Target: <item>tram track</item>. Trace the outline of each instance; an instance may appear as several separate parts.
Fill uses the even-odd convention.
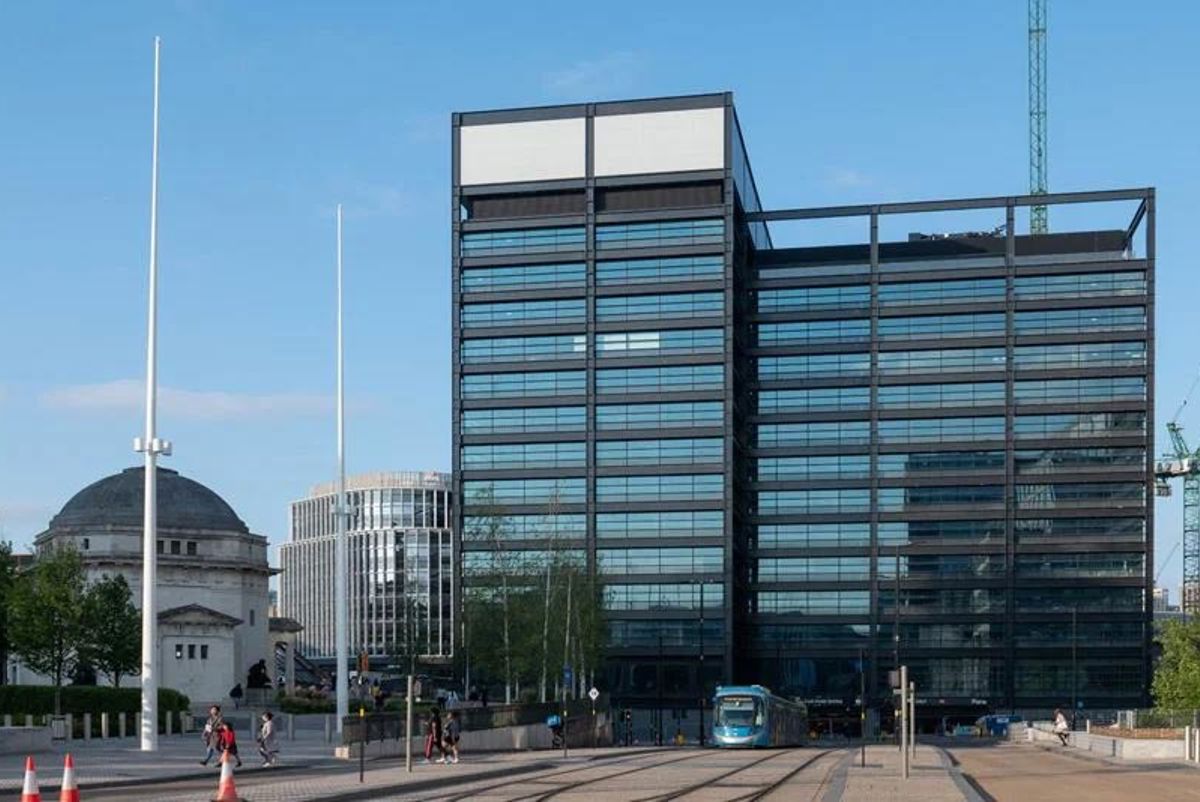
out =
[[[793,750],[784,750],[756,759],[744,765],[736,767],[715,776],[674,791],[640,799],[634,802],[670,802],[718,784],[729,778],[777,758],[794,754]],[[737,798],[741,800],[756,800],[777,789],[784,783],[834,750],[822,750],[806,760],[799,766],[789,771],[780,781],[773,783],[765,793],[756,792]]]
[[[824,752],[815,756],[788,772],[782,777],[763,788],[742,796],[729,800],[729,802],[759,802],[785,786],[803,771],[826,755],[835,754],[840,750],[825,750]],[[835,769],[842,763],[841,759],[833,762],[823,775],[812,796],[813,802],[819,799],[822,791],[828,782]]]

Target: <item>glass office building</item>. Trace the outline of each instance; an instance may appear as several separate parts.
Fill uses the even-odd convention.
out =
[[[1147,698],[1151,563],[1154,191],[1146,189],[824,208],[762,209],[731,97],[718,95],[459,114],[453,116],[454,477],[459,531],[471,529],[473,505],[503,506],[513,543],[463,542],[464,564],[485,565],[504,549],[567,548],[603,582],[609,635],[606,686],[619,703],[688,708],[722,682],[761,682],[831,713],[856,709],[863,686],[872,707],[888,699],[887,671],[908,664],[925,703],[949,716],[1082,703],[1091,709],[1138,705]],[[992,231],[934,235],[881,236],[897,216],[981,211],[1001,221]],[[1074,231],[1033,236],[1017,233],[1017,219],[1033,205],[1076,208]],[[826,243],[823,234],[853,219],[862,232],[848,242]],[[795,222],[811,233],[784,247],[772,241]],[[1106,211],[1087,225],[1088,209],[1128,210],[1115,226]],[[467,593],[480,572],[464,572]]]

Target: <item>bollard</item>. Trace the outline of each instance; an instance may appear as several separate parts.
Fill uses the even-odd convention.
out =
[[[1085,733],[1090,735],[1090,734],[1091,728],[1090,730],[1091,724],[1090,719],[1086,719],[1085,722]]]
[[[331,742],[332,738],[331,716],[327,714],[324,717],[324,736],[327,743]]]
[[[83,739],[86,741],[90,741],[92,736],[92,718],[91,713],[86,712],[82,714],[83,722]]]
[[[1191,751],[1192,729],[1190,725],[1185,725],[1184,730],[1184,749],[1185,761],[1190,761]]]
[[[126,737],[127,730],[126,719],[126,714],[123,712],[118,714],[118,737],[122,739]]]
[[[65,723],[65,739],[70,742],[73,738],[74,718],[72,713],[68,713],[63,716]]]
[[[294,731],[295,718],[295,714],[287,714],[287,730],[288,740],[293,741],[295,740],[295,729]]]
[[[108,739],[110,736],[110,724],[109,713],[105,712],[101,712],[101,739]]]
[[[34,727],[34,717],[30,714],[25,714],[25,727]]]
[[[164,734],[169,737],[172,733],[172,716],[171,711],[165,711],[164,716]]]
[[[13,719],[11,714],[4,714],[3,721],[3,726],[8,728],[12,727],[12,723]]]

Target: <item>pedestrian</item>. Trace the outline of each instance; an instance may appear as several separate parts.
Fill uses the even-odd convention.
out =
[[[238,754],[236,739],[233,727],[227,723],[223,722],[217,730],[218,736],[218,747],[224,755],[232,757],[236,762],[236,767],[241,768],[242,762]]]
[[[205,758],[199,763],[204,767],[213,758],[219,747],[218,727],[224,724],[220,706],[214,705],[209,708],[209,715],[205,723],[201,736],[206,749]]]
[[[461,723],[459,711],[455,709],[450,711],[448,719],[445,726],[445,740],[446,748],[451,752],[451,757],[450,762],[456,765],[459,761],[459,749],[458,745],[461,737]]]
[[[445,750],[442,740],[442,729],[440,713],[437,707],[430,707],[426,723],[425,763],[431,762],[433,751],[435,747],[440,753],[439,763],[445,763]]]
[[[1061,709],[1056,709],[1054,712],[1053,733],[1060,739],[1062,746],[1068,746],[1068,740],[1070,731],[1070,727],[1064,714]]]
[[[279,751],[272,712],[267,711],[262,714],[260,731],[257,737],[259,752],[263,759],[265,766],[275,766]]]
[[[373,702],[374,710],[377,712],[382,712],[384,705],[384,696],[382,688],[377,680],[371,687],[371,695]]]
[[[244,695],[244,692],[241,684],[237,683],[229,692],[229,696],[233,701],[235,705],[235,710],[240,708],[240,702]]]

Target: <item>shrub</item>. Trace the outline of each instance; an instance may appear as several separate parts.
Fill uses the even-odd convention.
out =
[[[323,697],[299,696],[279,696],[279,708],[281,712],[291,714],[314,714],[327,713],[331,714],[336,712],[336,704],[335,700]]]
[[[90,713],[94,715],[106,712],[112,714],[141,712],[141,693],[139,688],[116,688],[97,686],[64,686],[61,690],[62,712],[75,714]],[[54,688],[50,686],[4,685],[0,687],[0,715],[9,714],[15,717],[27,715],[51,715],[54,710]],[[187,696],[172,689],[160,688],[158,692],[158,705],[160,712],[184,712],[189,709],[190,701]]]

